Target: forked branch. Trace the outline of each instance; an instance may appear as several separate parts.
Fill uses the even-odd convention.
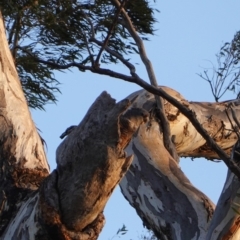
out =
[[[145,66],[152,86],[157,87],[158,87],[158,85],[156,77],[153,68],[152,64],[148,57],[142,40],[136,31],[129,16],[127,12],[123,8],[122,12],[123,16],[123,24],[127,29],[131,36],[134,40],[138,48],[141,59]],[[157,113],[158,117],[160,120],[161,128],[163,132],[164,144],[166,148],[170,153],[173,158],[178,161],[178,155],[176,151],[175,147],[171,139],[171,135],[169,123],[167,118],[165,114],[164,107],[162,100],[159,95],[155,95],[156,102],[157,106]],[[120,2],[117,0],[113,0],[113,3],[119,7],[121,6]],[[134,76],[134,73],[131,75]]]

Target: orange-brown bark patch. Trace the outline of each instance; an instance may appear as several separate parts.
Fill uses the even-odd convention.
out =
[[[45,233],[41,232],[40,234],[39,232],[40,238],[44,236],[42,235],[44,234],[51,238],[49,239],[68,240],[96,240],[98,237],[105,223],[105,219],[103,214],[101,213],[91,224],[81,231],[75,231],[67,229],[67,227],[62,223],[60,213],[53,207],[46,203],[43,198],[40,199],[41,217],[44,223]]]
[[[234,222],[228,231],[223,237],[222,240],[230,240],[239,228],[240,224],[240,217],[238,217]]]

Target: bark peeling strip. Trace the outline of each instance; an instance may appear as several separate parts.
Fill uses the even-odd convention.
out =
[[[136,209],[145,223],[146,219],[150,225],[154,222],[155,228],[162,232],[161,237],[167,236],[173,239],[194,239],[194,235],[198,237],[196,239],[206,240],[205,239],[208,223],[206,222],[208,213],[207,212],[204,205],[206,196],[193,187],[186,177],[182,178],[183,174],[175,162],[175,165],[169,164],[169,162],[174,161],[167,157],[161,158],[166,153],[163,151],[164,147],[160,145],[161,139],[160,133],[151,135],[151,130],[143,130],[147,127],[143,124],[139,130],[137,135],[132,141],[126,150],[129,153],[134,153],[134,161],[128,173],[121,183],[121,187],[124,195]],[[184,213],[187,216],[185,220],[180,217],[183,209],[182,205],[187,206]],[[171,221],[170,215],[175,217],[175,222],[178,222],[179,226],[178,226]],[[146,172],[142,177],[142,173],[134,166],[138,166]],[[161,204],[155,202],[150,199],[155,196],[158,200],[159,198]],[[161,225],[161,215],[164,214],[164,225]],[[188,226],[187,230],[185,229],[181,229],[181,226]],[[181,233],[181,238],[175,237]],[[152,129],[155,129],[154,124],[152,124]],[[191,216],[191,221],[187,218]],[[183,179],[185,183],[181,183]],[[133,188],[137,194],[133,192]],[[165,210],[161,212],[161,208]],[[155,170],[160,173],[155,173]],[[154,220],[155,218],[160,220]],[[196,199],[198,200],[196,204]]]
[[[12,220],[4,234],[3,239],[13,239],[11,240],[19,239],[23,239],[28,240],[35,239],[35,235],[38,231],[40,227],[40,226],[36,219],[36,216],[38,216],[38,211],[39,211],[38,207],[39,201],[39,195],[40,194],[36,193],[34,194],[36,195],[31,198],[29,198],[26,202],[22,204],[17,214],[13,220],[12,218]],[[26,233],[23,232],[27,230],[28,232],[28,238],[20,238],[20,236],[26,236]],[[28,230],[31,229],[30,231]]]

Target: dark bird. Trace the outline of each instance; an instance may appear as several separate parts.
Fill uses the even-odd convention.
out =
[[[71,132],[78,126],[74,125],[69,127],[64,131],[66,132],[63,132],[60,136],[61,140],[62,139],[71,133]]]

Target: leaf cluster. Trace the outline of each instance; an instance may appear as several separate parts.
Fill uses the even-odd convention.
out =
[[[209,69],[205,69],[203,74],[198,75],[205,80],[210,84],[211,90],[216,102],[218,102],[221,97],[229,90],[234,92],[237,96],[237,98],[240,98],[239,85],[240,87],[240,30],[234,36],[233,40],[230,42],[225,42],[216,56],[217,63],[216,65],[212,64],[211,73],[209,75]]]
[[[128,231],[125,225],[124,223],[123,226],[117,230],[116,234],[110,239],[113,240],[113,239],[118,237],[119,238],[123,235],[125,235]]]
[[[59,83],[54,75],[54,70],[65,70],[69,68],[72,63],[77,63],[83,66],[94,66],[101,46],[90,40],[95,39],[99,41],[103,44],[106,37],[110,34],[111,36],[107,43],[107,47],[121,55],[129,55],[138,53],[136,46],[124,24],[122,14],[120,13],[113,27],[113,24],[118,7],[114,5],[114,1],[108,0],[90,0],[86,1],[74,0],[10,0],[6,2],[5,0],[0,0],[0,7],[4,18],[8,41],[22,84],[29,106],[33,108],[44,108],[44,105],[49,102],[56,102],[56,93],[59,92]],[[145,35],[154,33],[153,25],[156,21],[154,17],[154,9],[147,0],[136,0],[126,1],[125,8],[131,18],[133,25],[142,36],[147,39]],[[110,53],[103,51],[97,64],[101,64],[118,63],[118,59]]]

